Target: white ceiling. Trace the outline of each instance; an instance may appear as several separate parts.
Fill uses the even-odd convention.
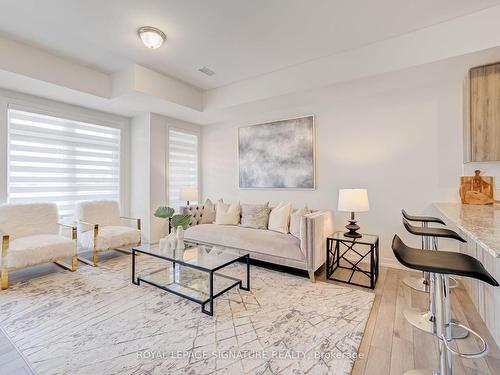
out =
[[[105,72],[115,72],[137,63],[159,72],[179,79],[203,89],[212,89],[369,44],[439,23],[492,6],[500,4],[500,0],[289,0],[149,0],[145,1],[129,0],[1,0],[0,5],[0,35],[39,47]],[[166,32],[168,40],[160,50],[148,50],[141,43],[136,34],[137,28],[144,25],[156,26]],[[196,70],[205,65],[218,74],[208,78]]]

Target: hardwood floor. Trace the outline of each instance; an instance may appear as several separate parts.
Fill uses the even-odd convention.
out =
[[[374,303],[361,344],[359,352],[363,357],[357,360],[352,372],[353,375],[402,375],[405,371],[415,368],[425,368],[432,369],[437,368],[438,361],[437,350],[437,340],[431,336],[413,328],[404,318],[402,312],[406,307],[418,307],[425,308],[427,304],[427,298],[426,294],[415,291],[402,283],[402,279],[412,274],[411,272],[389,268],[380,268],[380,275],[375,291],[375,298]],[[451,291],[453,317],[480,334],[487,342],[490,348],[488,355],[482,359],[468,360],[454,357],[454,375],[471,375],[500,374],[500,351],[462,286]],[[475,338],[469,337],[465,340],[457,340],[458,349],[465,352],[473,352],[479,349],[478,343]],[[325,281],[324,272],[319,279]]]
[[[428,304],[426,294],[417,292],[405,286],[402,282],[403,278],[412,274],[406,271],[382,267],[375,291],[374,303],[361,344],[359,352],[362,356],[356,362],[352,372],[353,375],[400,375],[405,371],[414,368],[435,368],[437,364],[437,344],[433,337],[415,329],[405,321],[401,311],[407,307],[424,307]],[[500,374],[500,351],[463,288],[459,287],[452,291],[452,307],[454,317],[477,332],[486,339],[490,348],[489,354],[484,358],[476,360],[465,360],[454,358],[454,375],[471,375]],[[33,374],[22,357],[0,329],[0,374],[4,375]],[[463,351],[473,351],[478,349],[478,343],[470,337],[464,340],[457,341],[459,349]],[[50,266],[38,268],[38,275],[53,272],[66,272]],[[28,274],[19,273],[11,280],[15,282],[24,279]],[[317,278],[321,281],[325,281],[325,276],[323,271]],[[345,285],[337,282],[327,281],[332,284]],[[370,289],[352,287],[366,291]]]
[[[0,374],[5,375],[29,375],[34,374],[30,368],[24,360],[21,355],[6,336],[4,332],[0,328]]]

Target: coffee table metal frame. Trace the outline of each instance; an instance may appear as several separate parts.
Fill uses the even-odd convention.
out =
[[[132,283],[139,286],[141,281],[161,289],[192,301],[201,305],[201,311],[209,316],[213,316],[213,311],[214,299],[236,286],[245,291],[250,291],[250,257],[248,253],[234,259],[211,269],[180,260],[154,253],[146,250],[141,246],[132,248]],[[207,299],[201,300],[177,291],[144,278],[140,276],[136,276],[136,257],[139,253],[167,261],[171,263],[175,274],[175,268],[179,265],[189,268],[198,270],[209,274],[209,295]],[[243,280],[216,272],[225,267],[238,261],[242,261],[246,262],[246,286],[243,286]],[[214,275],[235,281],[221,290],[214,293]],[[151,272],[148,275],[165,270],[164,268]],[[209,311],[204,307],[209,304]]]

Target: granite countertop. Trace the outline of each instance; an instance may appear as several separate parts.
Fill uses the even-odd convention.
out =
[[[481,245],[494,256],[500,258],[500,205],[467,205],[459,203],[434,203],[434,205],[443,216],[453,222],[456,226]]]

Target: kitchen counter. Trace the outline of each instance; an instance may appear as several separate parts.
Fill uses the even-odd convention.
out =
[[[459,251],[469,255],[479,260],[490,274],[500,282],[500,205],[465,205],[458,203],[434,203],[435,207],[449,227],[455,230],[468,242],[459,244]],[[463,277],[459,279],[465,288],[478,312],[498,345],[500,346],[500,287],[494,287],[479,280]]]
[[[500,205],[466,205],[459,203],[433,203],[437,210],[442,214],[444,218],[449,220],[458,228],[465,233],[468,237],[476,242],[493,256],[500,259]]]

